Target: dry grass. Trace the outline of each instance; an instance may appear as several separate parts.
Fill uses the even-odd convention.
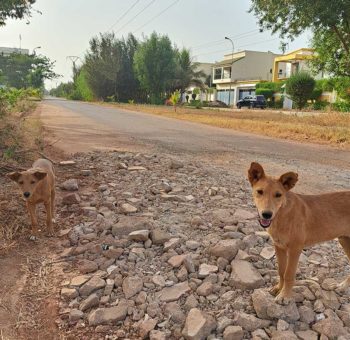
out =
[[[308,141],[326,144],[336,145],[346,147],[350,147],[350,114],[334,112],[324,113],[308,113],[307,115],[287,114],[281,112],[264,110],[245,110],[229,112],[228,111],[212,110],[205,109],[199,110],[188,108],[178,108],[176,113],[172,107],[146,105],[112,104],[124,109],[149,113],[157,115],[200,123],[218,127],[231,129],[259,134],[267,136],[300,141]]]

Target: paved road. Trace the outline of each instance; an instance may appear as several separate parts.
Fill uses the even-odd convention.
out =
[[[299,172],[301,180],[307,178],[307,184],[301,184],[302,191],[310,190],[315,192],[334,189],[350,188],[350,152],[331,147],[312,144],[306,144],[282,140],[194,123],[156,116],[145,113],[128,111],[105,106],[55,99],[47,99],[44,104],[42,110],[42,117],[45,125],[55,133],[58,137],[62,137],[67,150],[80,151],[79,143],[83,151],[105,146],[116,147],[124,147],[132,145],[136,149],[148,148],[156,151],[179,155],[225,164],[235,169],[243,172],[251,161],[258,161],[267,165],[268,169],[278,173],[287,169]]]

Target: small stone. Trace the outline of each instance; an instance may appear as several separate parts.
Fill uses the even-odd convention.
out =
[[[296,332],[296,334],[300,339],[305,340],[318,340],[318,334],[315,332],[311,330],[305,330],[307,331],[302,331]]]
[[[239,340],[243,339],[244,333],[242,327],[238,326],[228,326],[224,331],[223,336],[223,340]]]
[[[79,195],[76,193],[69,193],[64,196],[63,196],[62,200],[62,204],[64,205],[68,205],[79,204],[81,200]]]
[[[64,166],[72,166],[76,164],[76,162],[72,160],[67,160],[69,161],[61,161],[60,160],[59,165]]]
[[[83,274],[94,272],[98,269],[98,265],[95,262],[87,260],[84,259],[84,260],[79,261],[77,265],[79,271]]]
[[[281,319],[279,319],[277,323],[277,330],[281,331],[285,331],[289,329],[289,324],[285,321]]]
[[[253,289],[258,288],[264,285],[264,281],[260,273],[250,262],[241,260],[233,260],[231,263],[231,276],[229,280],[229,284],[233,287],[241,289]]]
[[[164,243],[164,251],[167,251],[171,249],[175,249],[180,243],[180,238],[171,238],[170,240]]]
[[[130,277],[126,277],[123,281],[122,287],[124,295],[125,295],[126,299],[128,299],[134,296],[141,291],[143,287],[143,283],[142,279],[137,276],[128,276]]]
[[[129,233],[128,238],[130,240],[138,242],[144,242],[148,240],[149,234],[150,233],[149,230],[139,230],[137,231],[136,231]]]
[[[129,171],[143,171],[148,170],[144,167],[140,166],[131,166],[126,169]]]
[[[213,273],[216,273],[218,271],[218,267],[214,265],[206,264],[201,264],[199,268],[198,275],[199,278],[204,278]]]
[[[305,306],[300,306],[299,309],[300,319],[301,321],[306,323],[309,324],[315,321],[315,314],[313,310],[309,307]]]
[[[191,289],[189,286],[187,281],[173,285],[172,287],[167,287],[163,288],[160,292],[156,293],[156,294],[160,299],[163,302],[171,302],[176,301],[183,295],[191,291]]]
[[[160,229],[156,228],[157,229],[153,229],[151,233],[151,237],[153,244],[157,245],[161,245],[168,241],[169,241],[170,237],[167,233]]]
[[[149,335],[149,334],[155,327],[157,323],[157,320],[155,319],[151,319],[150,317],[150,319],[143,321],[139,326],[139,333],[142,339],[146,339]]]
[[[201,244],[199,242],[195,241],[192,241],[190,240],[186,242],[186,247],[191,250],[195,250],[199,248]]]
[[[75,287],[79,287],[85,283],[90,279],[90,276],[86,275],[80,275],[75,277],[70,281],[70,285]]]
[[[274,340],[284,340],[288,339],[294,340],[298,340],[298,338],[293,332],[288,330],[289,331],[281,331],[277,330],[272,333],[272,335],[271,339]]]
[[[106,284],[105,280],[104,280],[97,276],[93,276],[91,279],[79,288],[79,292],[81,296],[87,296],[89,295],[96,290],[104,288]]]
[[[69,314],[69,321],[73,323],[76,322],[84,317],[84,313],[81,311],[77,309],[72,309]]]
[[[165,280],[163,276],[159,275],[154,275],[152,278],[152,282],[158,286],[162,288],[165,287]]]
[[[206,296],[210,295],[213,291],[214,286],[211,282],[207,281],[205,282],[204,282],[198,287],[196,291],[198,295],[202,296]]]
[[[252,219],[256,219],[257,218],[256,214],[246,210],[240,208],[236,210],[233,216],[234,216],[234,218],[240,222],[244,222],[244,221]]]
[[[83,176],[90,176],[92,173],[92,171],[88,169],[84,169],[86,170],[81,170],[82,177]]]
[[[172,256],[168,261],[168,262],[173,268],[177,268],[181,266],[183,263],[186,256],[187,255],[174,255],[176,256]]]
[[[238,251],[242,245],[242,243],[240,240],[232,239],[226,239],[228,240],[223,240],[219,241],[216,245],[210,248],[209,251],[210,255],[224,258],[230,261],[235,257]]]
[[[152,340],[166,340],[166,333],[163,332],[158,330],[153,330],[150,332],[149,339]]]
[[[66,287],[61,289],[61,297],[66,300],[71,300],[75,298],[79,295],[76,289],[72,288],[66,288]]]
[[[274,247],[273,247],[267,246],[269,247],[264,247],[261,252],[260,255],[262,257],[267,260],[269,260],[273,258],[275,254],[275,251]]]
[[[185,339],[192,340],[203,340],[207,338],[210,334],[216,327],[216,323],[213,317],[208,314],[203,312],[196,308],[190,310],[187,317],[184,328],[182,331],[182,335],[183,335]]]
[[[133,213],[137,212],[138,209],[132,205],[128,203],[125,203],[121,205],[121,211],[125,214]]]
[[[170,166],[170,169],[177,170],[184,167],[184,166],[183,162],[176,160],[171,160],[170,164],[169,168]]]
[[[246,330],[251,332],[259,328],[264,328],[268,327],[271,323],[271,321],[267,320],[262,320],[257,318],[253,315],[248,314],[243,312],[236,312],[235,314],[234,323],[239,326],[243,327]]]
[[[330,338],[336,338],[347,334],[346,330],[344,327],[343,323],[337,316],[334,312],[330,310],[325,310],[325,315],[327,312],[327,318],[319,321],[312,325],[312,329],[317,332]]]
[[[108,308],[100,308],[91,312],[88,317],[88,321],[90,326],[94,326],[104,324],[114,324],[119,321],[123,321],[126,318],[128,310],[128,305],[126,301],[122,302],[120,302],[117,306]]]
[[[84,312],[85,311],[99,305],[99,297],[96,295],[98,294],[93,293],[80,303],[79,309]]]
[[[204,224],[204,222],[200,216],[196,216],[192,217],[192,218],[190,223],[192,227],[196,227],[200,226]]]
[[[77,191],[79,188],[78,184],[78,180],[76,179],[69,179],[62,183],[60,187],[62,190],[71,191]]]

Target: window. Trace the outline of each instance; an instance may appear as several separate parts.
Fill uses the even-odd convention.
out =
[[[215,69],[214,70],[214,80],[222,79],[222,68],[217,68]]]
[[[231,77],[231,67],[225,67],[224,70],[223,75],[223,79],[230,79]]]

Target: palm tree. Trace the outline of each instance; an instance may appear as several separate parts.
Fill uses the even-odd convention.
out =
[[[204,89],[204,83],[202,79],[206,77],[203,71],[197,71],[199,64],[198,62],[194,62],[190,54],[189,50],[185,48],[177,52],[177,67],[175,79],[175,88],[180,90],[182,94],[190,85],[194,85]]]

